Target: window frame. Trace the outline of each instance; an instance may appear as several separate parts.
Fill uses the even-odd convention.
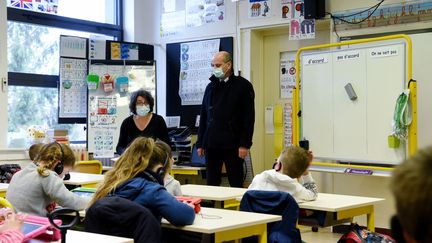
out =
[[[20,23],[36,25],[78,31],[88,32],[102,35],[111,36],[117,41],[123,41],[124,34],[123,17],[123,0],[115,0],[114,2],[116,10],[115,17],[115,24],[110,24],[78,19],[50,14],[14,8],[12,7],[7,7],[7,22],[11,21]],[[8,85],[15,86],[33,87],[52,88],[59,88],[59,75],[52,75],[16,72],[8,72]],[[87,123],[86,118],[69,118],[65,120],[59,117],[58,124],[70,124],[76,123],[85,124]]]

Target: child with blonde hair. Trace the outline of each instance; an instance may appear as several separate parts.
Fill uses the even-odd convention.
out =
[[[310,201],[316,199],[318,192],[316,184],[313,179],[312,176],[308,170],[308,168],[312,160],[312,154],[302,148],[294,146],[290,146],[283,151],[277,160],[274,169],[267,170],[255,176],[248,189],[249,190],[283,191],[292,195],[297,202]]]
[[[24,169],[14,174],[11,181],[6,194],[6,198],[14,207],[17,211],[33,215],[45,217],[49,213],[54,210],[57,205],[70,208],[77,210],[83,210],[88,202],[88,200],[73,193],[66,188],[62,179],[73,167],[75,163],[75,157],[73,152],[69,146],[55,142],[44,145],[33,163],[31,163]]]
[[[166,173],[169,169],[171,156],[163,148],[162,142],[155,142],[152,138],[138,137],[132,143],[124,152],[115,163],[114,168],[107,172],[103,182],[98,188],[90,204],[91,207],[97,200],[109,196],[115,196],[127,199],[137,203],[145,207],[151,211],[156,219],[160,221],[162,217],[169,221],[172,225],[189,225],[193,223],[195,216],[193,208],[179,201],[166,190],[163,179]]]

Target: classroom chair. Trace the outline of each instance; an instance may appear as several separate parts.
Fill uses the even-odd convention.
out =
[[[98,174],[102,174],[102,164],[100,161],[96,160],[90,160],[88,161],[78,161],[75,166],[74,169],[74,171],[84,173]]]
[[[97,200],[86,212],[86,216],[84,221],[85,231],[95,233],[131,238],[133,238],[135,242],[161,242],[161,229],[160,224],[158,221],[148,209],[139,204],[124,198],[113,196],[109,196]]]
[[[8,208],[13,210],[13,206],[12,205],[9,201],[4,198],[0,197],[0,208]]]
[[[296,225],[298,217],[299,209],[298,205],[294,198],[289,194],[285,192],[271,191],[249,190],[243,196],[240,205],[240,211],[252,212],[268,214],[281,215],[283,220],[276,222],[267,224],[268,239],[267,242],[272,243],[278,242],[293,243],[302,242],[300,232]],[[257,237],[249,237],[241,242],[258,242]]]

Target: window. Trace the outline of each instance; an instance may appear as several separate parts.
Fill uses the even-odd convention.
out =
[[[8,23],[8,68],[9,72],[31,73],[37,74],[58,75],[59,73],[59,43],[60,35],[66,35],[90,38],[88,37],[96,36],[94,33],[85,32],[51,27],[10,21]],[[113,40],[113,36],[100,35],[96,35],[108,40]]]
[[[8,76],[9,80],[8,99],[8,147],[27,147],[32,140],[28,134],[28,128],[33,125],[41,129],[68,129],[70,141],[79,141],[84,142],[86,139],[85,124],[58,124],[58,99],[59,61],[59,41],[60,35],[67,35],[83,37],[100,36],[108,40],[122,40],[122,27],[120,22],[121,0],[61,0],[59,4],[57,15],[38,11],[30,11],[8,7],[8,25],[7,29],[8,47]]]
[[[7,0],[7,6],[13,8],[21,9],[23,10],[51,14],[78,19],[110,24],[116,24],[117,0],[44,0],[36,0],[31,2],[14,0]]]

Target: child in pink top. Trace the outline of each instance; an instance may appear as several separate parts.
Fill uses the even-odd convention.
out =
[[[14,212],[9,209],[1,209],[0,212],[0,217],[4,218],[3,219],[1,223],[0,230],[0,242],[5,243],[15,243],[22,242],[24,238],[24,236],[20,229],[23,223],[23,217],[20,216],[15,214]]]

